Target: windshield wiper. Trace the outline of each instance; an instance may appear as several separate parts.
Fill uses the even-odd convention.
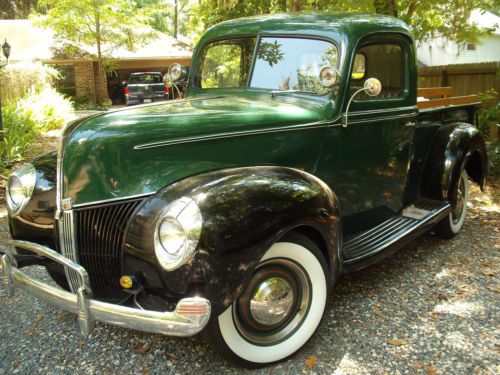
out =
[[[272,90],[270,91],[271,97],[273,97],[274,98],[277,93],[302,93],[317,94],[311,91],[298,90],[294,89],[289,89],[291,90]]]

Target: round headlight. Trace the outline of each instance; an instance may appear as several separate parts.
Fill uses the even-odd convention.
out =
[[[186,244],[187,237],[183,227],[177,220],[171,217],[166,217],[168,218],[163,219],[159,227],[158,234],[160,243],[165,251],[171,255],[176,256],[180,254],[183,250]]]
[[[13,216],[18,215],[23,210],[30,199],[33,193],[36,181],[36,172],[34,166],[30,162],[21,167],[10,176],[7,189],[7,204],[9,213]]]
[[[198,206],[194,200],[184,197],[173,202],[165,208],[159,218],[155,235],[155,253],[159,262],[163,268],[169,271],[176,269],[183,265],[191,256],[194,252],[197,246],[200,237],[202,224],[202,217]]]

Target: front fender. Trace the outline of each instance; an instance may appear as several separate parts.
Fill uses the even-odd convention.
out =
[[[456,123],[443,126],[437,131],[432,142],[423,174],[422,179],[422,195],[425,197],[438,200],[452,200],[455,198],[450,195],[451,188],[457,183],[462,169],[465,168],[472,179],[483,189],[485,185],[485,180],[487,172],[487,155],[484,140],[478,130],[470,124],[464,123]]]
[[[128,227],[124,244],[124,272],[131,274],[142,273],[148,288],[178,296],[199,293],[212,302],[215,314],[221,313],[242,290],[257,264],[268,248],[288,231],[300,227],[315,231],[323,241],[323,249],[328,262],[337,267],[337,253],[339,241],[339,207],[337,199],[331,190],[317,178],[305,172],[289,168],[264,166],[228,169],[196,175],[173,184],[160,191],[141,205]],[[197,203],[203,215],[203,226],[197,250],[190,261],[175,271],[165,272],[157,262],[154,251],[153,233],[162,208],[180,197],[189,197]]]

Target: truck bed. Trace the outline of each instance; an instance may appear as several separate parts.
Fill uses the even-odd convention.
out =
[[[417,92],[417,105],[420,110],[427,109],[445,107],[453,105],[479,104],[479,97],[476,95],[472,95],[452,97],[452,87],[433,87],[431,88],[419,88]]]

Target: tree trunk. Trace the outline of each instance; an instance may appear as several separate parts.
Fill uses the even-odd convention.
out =
[[[373,3],[375,10],[376,13],[381,14],[392,15],[390,16],[398,17],[398,14],[395,1],[393,0],[373,0]]]
[[[107,93],[104,88],[104,79],[102,66],[103,64],[102,48],[101,44],[100,23],[100,19],[98,10],[95,17],[96,23],[96,34],[97,56],[97,88],[93,88],[98,92],[96,97],[98,105],[102,105],[104,101],[107,97]]]
[[[282,12],[286,12],[287,8],[287,0],[281,0],[280,3],[280,11]]]
[[[301,9],[301,0],[293,0],[293,4],[292,7],[293,11],[300,11]]]
[[[178,0],[175,0],[174,11],[174,29],[173,34],[174,38],[177,38],[178,30]]]

